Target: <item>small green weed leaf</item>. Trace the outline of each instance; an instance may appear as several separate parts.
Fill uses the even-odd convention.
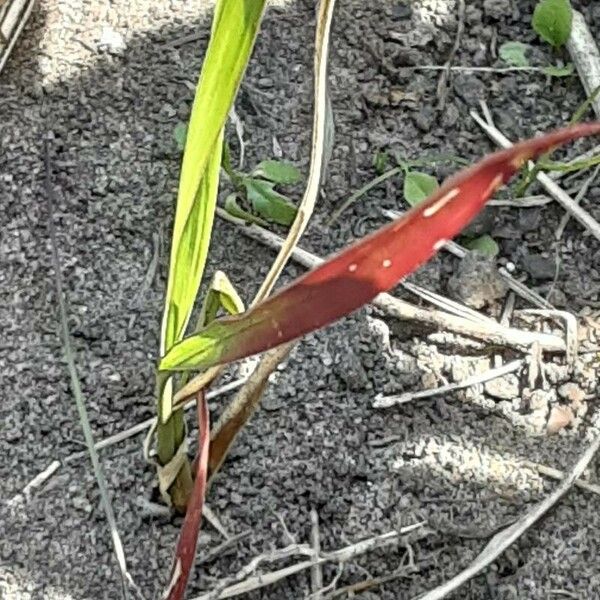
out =
[[[268,221],[282,225],[287,226],[291,225],[296,215],[297,210],[294,204],[290,200],[273,189],[274,184],[270,182],[251,178],[245,178],[244,183],[248,198],[251,203],[254,210],[262,217]]]
[[[405,199],[410,206],[415,206],[427,198],[438,189],[439,185],[437,180],[433,176],[417,171],[409,171],[406,175],[404,181],[403,191]]]
[[[265,227],[269,226],[267,222],[259,217],[243,209],[238,203],[237,195],[234,193],[227,196],[224,205],[224,209],[231,215],[249,223],[253,223]]]
[[[524,67],[529,66],[529,62],[526,56],[526,52],[530,46],[518,41],[508,41],[501,45],[499,49],[499,55],[502,60],[511,65],[519,67]]]
[[[244,304],[231,282],[224,272],[217,270],[212,278],[209,290],[204,300],[198,322],[198,330],[206,326],[216,318],[219,310],[222,308],[231,315],[239,314],[245,310]]]
[[[558,66],[550,65],[543,68],[542,72],[546,75],[559,78],[564,77],[570,76],[574,73],[574,69],[573,64],[569,63],[563,66]]]
[[[384,151],[378,151],[374,157],[373,163],[375,170],[378,175],[382,175],[387,169],[389,158],[388,153]]]
[[[294,184],[301,180],[301,172],[294,165],[287,161],[265,160],[258,164],[252,173],[252,176],[266,179],[277,184]]]
[[[540,0],[535,8],[532,21],[533,28],[540,37],[553,46],[557,48],[565,44],[569,37],[572,25],[572,8],[569,0]]]
[[[499,247],[496,241],[489,235],[485,234],[467,242],[464,245],[471,250],[474,250],[487,257],[494,258],[499,252]]]
[[[175,140],[178,148],[181,152],[185,148],[185,144],[187,135],[187,124],[183,122],[178,122],[173,131],[173,137]]]

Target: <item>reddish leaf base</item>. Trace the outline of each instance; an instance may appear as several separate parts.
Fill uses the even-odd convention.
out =
[[[167,600],[179,600],[183,598],[195,556],[197,541],[199,533],[206,490],[207,472],[210,435],[210,417],[205,392],[201,391],[198,395],[197,402],[198,432],[198,458],[195,462],[196,471],[194,485],[187,509],[176,550],[170,584],[164,596]]]

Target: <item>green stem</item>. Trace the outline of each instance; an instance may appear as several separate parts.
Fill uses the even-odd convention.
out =
[[[170,462],[185,439],[186,433],[186,427],[183,409],[174,411],[167,420],[163,423],[161,398],[165,381],[164,377],[160,376],[157,383],[158,399],[158,422],[156,431],[157,451],[159,464],[164,466]],[[180,512],[185,512],[187,504],[193,485],[190,462],[186,459],[175,480],[168,491],[171,502],[175,509]]]

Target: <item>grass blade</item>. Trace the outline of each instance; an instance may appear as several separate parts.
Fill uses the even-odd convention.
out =
[[[516,145],[509,149],[495,153],[450,179],[432,196],[396,221],[360,241],[240,316],[215,321],[201,332],[177,344],[162,360],[159,368],[166,371],[204,368],[256,354],[320,328],[357,309],[380,293],[393,287],[404,277],[431,258],[444,243],[457,235],[476,215],[496,190],[503,184],[527,161],[558,145],[579,137],[600,133],[600,122],[563,129]]]
[[[123,546],[118,530],[104,474],[99,460],[75,362],[74,354],[71,343],[64,290],[54,218],[54,195],[51,178],[51,172],[49,143],[46,138],[44,147],[45,157],[45,188],[48,211],[48,219],[54,271],[55,287],[59,309],[59,315],[64,355],[70,377],[71,388],[75,401],[88,452],[99,491],[104,512],[110,530],[114,553],[121,573],[123,597],[128,598],[128,585],[138,591],[128,571]]]
[[[182,337],[187,326],[203,273],[209,246],[216,202],[223,141],[223,128],[251,53],[265,6],[265,0],[241,0],[237,2],[219,1],[216,6],[211,35],[193,105],[185,145],[173,232],[171,255],[161,339],[161,355]]]

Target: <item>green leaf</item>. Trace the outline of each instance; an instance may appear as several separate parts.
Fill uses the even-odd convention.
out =
[[[268,221],[287,226],[291,225],[295,217],[297,211],[296,207],[290,200],[273,189],[274,184],[266,181],[250,178],[245,178],[244,183],[248,198],[251,203],[254,210],[262,217]]]
[[[252,176],[266,179],[277,184],[294,184],[301,180],[301,173],[294,165],[286,161],[266,160],[258,164],[252,173]]]
[[[211,34],[195,96],[188,128],[181,171],[171,250],[171,254],[161,341],[161,354],[182,337],[187,326],[203,273],[211,235],[217,192],[222,148],[223,128],[251,53],[265,5],[265,0],[241,0],[237,2],[219,0],[215,8]]]
[[[502,60],[511,65],[519,67],[525,67],[530,65],[526,55],[529,46],[519,41],[508,41],[501,45],[499,49],[499,55]]]
[[[234,193],[227,196],[224,205],[224,209],[231,215],[249,223],[253,223],[265,227],[269,226],[267,222],[259,217],[243,209],[237,202],[237,195]]]
[[[542,71],[545,74],[552,77],[558,77],[556,78],[571,76],[574,72],[574,68],[572,64],[568,63],[567,65],[561,66],[557,66],[551,65],[543,68]]]
[[[183,122],[178,122],[173,131],[173,138],[175,139],[177,146],[180,150],[184,150],[187,134],[187,124]]]
[[[572,25],[572,8],[569,0],[540,0],[535,8],[532,21],[533,28],[540,37],[556,48],[565,44],[569,37]]]
[[[386,171],[389,160],[388,153],[383,151],[379,151],[375,154],[373,163],[375,170],[378,175],[382,175]]]
[[[409,171],[405,176],[403,189],[404,197],[409,205],[414,206],[418,204],[427,198],[438,189],[439,185],[437,180],[433,176],[417,171]]]
[[[245,310],[244,304],[234,287],[224,272],[217,270],[212,279],[209,290],[204,300],[200,315],[198,321],[197,331],[206,326],[216,318],[219,310],[222,308],[231,315],[239,314]]]
[[[478,252],[487,257],[494,258],[499,252],[499,247],[496,241],[489,235],[486,234],[469,241],[464,244],[468,249]]]

